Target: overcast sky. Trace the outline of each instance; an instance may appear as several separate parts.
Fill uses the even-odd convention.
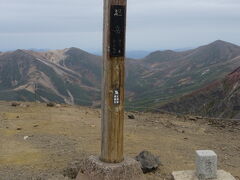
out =
[[[134,50],[176,49],[181,48],[194,47],[205,44],[220,39],[240,45],[240,0],[128,0],[127,40],[127,50]],[[22,49],[35,48],[60,49],[70,47],[76,47],[91,51],[97,51],[101,50],[102,40],[102,28],[103,0],[0,0],[0,50]]]

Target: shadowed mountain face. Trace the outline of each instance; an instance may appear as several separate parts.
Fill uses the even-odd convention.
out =
[[[130,99],[132,105],[145,107],[148,106],[158,107],[162,104],[188,93],[196,90],[216,80],[220,79],[240,66],[240,47],[223,41],[216,41],[208,45],[200,47],[199,48],[183,52],[165,51],[154,52],[141,61],[141,67],[145,68],[137,71],[130,76],[135,75],[134,79],[137,79],[136,83],[129,85],[135,94],[132,95]],[[133,82],[133,78],[129,81]]]
[[[23,50],[19,50],[12,52],[3,53],[0,57],[0,99],[5,100],[21,100],[32,101],[36,99],[40,101],[54,101],[62,103],[92,105],[92,101],[96,99],[100,99],[99,93],[100,85],[100,66],[101,62],[99,57],[89,54],[79,49],[71,48],[70,49],[51,51],[43,53]]]
[[[205,116],[222,117],[234,118],[239,119],[240,117],[240,67],[234,71],[226,76],[223,80],[219,80],[212,83],[207,86],[192,93],[188,95],[182,97],[176,101],[167,104],[160,108],[170,111],[181,113],[190,113],[197,114]]]
[[[39,101],[54,101],[64,103],[100,106],[101,72],[102,66],[101,57],[93,55],[76,48],[69,48],[69,49],[49,51],[45,52],[36,52],[28,50],[19,50],[11,52],[0,53],[0,100],[21,100],[32,101],[36,99]],[[157,51],[150,54],[143,59],[139,60],[126,59],[126,100],[127,108],[140,109],[145,109],[146,107],[157,108],[163,104],[189,93],[199,89],[214,81],[224,77],[235,69],[240,66],[240,47],[236,45],[222,41],[217,41],[208,45],[184,52],[164,51]]]

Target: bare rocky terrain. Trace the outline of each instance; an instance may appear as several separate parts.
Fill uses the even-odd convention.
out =
[[[74,168],[70,169],[73,163],[81,163],[83,159],[91,155],[96,155],[100,154],[100,129],[101,119],[100,110],[78,106],[63,105],[56,107],[48,107],[43,103],[23,103],[19,106],[13,107],[10,102],[0,102],[0,180],[21,180],[70,179],[74,172]],[[143,150],[147,150],[160,157],[162,164],[157,171],[145,175],[148,180],[157,180],[170,179],[170,172],[177,170],[186,170],[194,168],[195,150],[202,149],[209,149],[213,150],[218,154],[219,168],[231,172],[238,180],[240,176],[240,127],[239,122],[232,121],[224,122],[217,120],[202,119],[201,117],[179,116],[163,113],[126,112],[125,121],[125,156],[134,157]],[[135,116],[135,120],[127,117],[131,114]]]
[[[8,52],[4,52],[0,54],[0,100],[7,101],[34,101],[47,102],[52,101],[60,103],[99,107],[101,102],[101,84],[102,58],[77,48],[68,48],[61,50],[54,50],[43,52],[28,50],[19,50]],[[143,59],[130,59],[126,58],[126,79],[125,83],[126,95],[126,104],[129,110],[144,110],[148,107],[157,109],[161,108],[164,104],[175,101],[176,99],[202,89],[216,81],[220,81],[230,73],[240,67],[240,46],[219,40],[194,49],[181,52],[177,52],[169,50],[152,52]],[[182,106],[175,103],[173,104],[168,104],[166,109],[176,112],[179,112]],[[236,113],[226,112],[223,117],[234,118]],[[234,108],[240,106],[239,101],[234,101]],[[222,95],[220,99],[229,98],[228,93]],[[197,98],[199,106],[203,106],[201,98]],[[182,107],[185,113],[188,109],[188,105]],[[210,110],[215,101],[205,103],[210,104]],[[188,100],[182,104],[188,104],[193,102]],[[213,91],[217,91],[222,88],[216,87]],[[214,117],[220,116],[216,113],[213,113]],[[204,113],[210,116],[211,113]],[[216,108],[220,113],[220,108]],[[204,97],[208,97],[206,93]]]
[[[209,117],[210,116],[215,117],[219,117],[236,119],[240,119],[240,67],[230,73],[221,80],[216,81],[203,88],[202,88],[187,95],[181,97],[170,103],[161,107],[171,113],[171,111],[183,114],[184,113],[201,115],[205,117]]]

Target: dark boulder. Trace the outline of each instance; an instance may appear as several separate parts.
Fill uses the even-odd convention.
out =
[[[54,107],[55,105],[56,104],[52,102],[48,102],[50,103],[47,103],[47,107]]]
[[[135,116],[131,114],[132,115],[128,115],[128,118],[131,119],[135,119]]]
[[[143,173],[146,173],[151,172],[157,169],[158,167],[161,163],[159,157],[154,156],[153,154],[147,151],[142,151],[137,157],[136,155],[136,160],[140,162]]]
[[[21,105],[21,103],[17,102],[12,102],[11,106],[16,107]]]

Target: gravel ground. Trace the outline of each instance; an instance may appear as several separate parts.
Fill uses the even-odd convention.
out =
[[[49,179],[56,180],[72,179],[78,170],[79,165],[84,159],[90,155],[100,155],[100,110],[76,106],[47,107],[46,104],[34,103],[21,103],[25,106],[12,107],[9,102],[0,102],[0,180],[45,180]],[[240,128],[238,124],[224,123],[224,126],[221,122],[203,119],[198,117],[178,116],[167,114],[139,113],[127,112],[125,118],[125,156],[134,157],[143,150],[147,150],[160,157],[162,165],[157,171],[145,175],[148,180],[157,180],[170,179],[170,175],[172,171],[194,169],[195,154],[195,150],[202,149],[209,149],[213,150],[218,154],[219,160],[219,168],[227,171],[231,173],[238,179],[240,176]],[[133,114],[135,119],[128,119],[129,114]]]

